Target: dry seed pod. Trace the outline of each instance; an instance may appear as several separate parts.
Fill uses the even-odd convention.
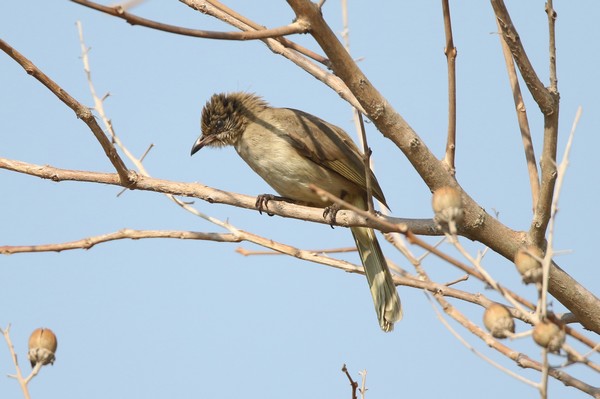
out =
[[[543,273],[541,264],[535,257],[539,258],[543,257],[542,251],[538,248],[533,246],[527,246],[529,247],[520,248],[517,252],[515,256],[514,262],[518,270],[522,276],[523,282],[527,284],[532,283],[537,283],[541,282]]]
[[[508,333],[514,333],[515,329],[515,323],[508,309],[504,305],[497,303],[493,303],[484,311],[483,319],[484,325],[494,338],[506,338]]]
[[[436,220],[441,223],[441,222],[460,221],[463,215],[462,200],[460,192],[457,188],[448,186],[442,186],[433,193],[432,202],[432,207],[435,213]]]
[[[554,353],[558,353],[565,341],[566,336],[565,329],[548,320],[544,320],[535,325],[533,332],[533,338],[536,343]]]
[[[31,366],[34,367],[37,363],[41,363],[42,365],[53,364],[57,347],[57,340],[55,334],[50,329],[44,328],[39,328],[34,330],[29,339],[29,345],[28,358],[31,362]]]

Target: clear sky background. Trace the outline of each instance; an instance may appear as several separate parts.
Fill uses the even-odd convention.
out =
[[[242,257],[235,248],[260,249],[252,245],[172,240],[115,241],[86,251],[0,256],[0,326],[12,325],[12,338],[26,371],[26,343],[31,330],[41,326],[53,328],[59,340],[56,365],[45,368],[30,386],[34,398],[197,398],[261,398],[350,397],[349,383],[340,370],[344,362],[357,380],[359,370],[367,369],[367,398],[426,397],[496,398],[538,396],[536,391],[492,367],[467,350],[442,326],[422,291],[399,287],[406,316],[390,335],[380,332],[365,278],[282,256]],[[67,1],[0,2],[0,37],[19,50],[79,101],[93,105],[82,66],[75,22],[82,21],[96,89],[112,95],[104,104],[118,134],[132,152],[139,155],[155,144],[144,164],[154,177],[201,184],[250,195],[272,192],[230,149],[204,150],[192,158],[189,150],[199,134],[200,109],[213,93],[242,90],[259,93],[273,105],[300,108],[354,133],[350,106],[317,80],[257,42],[214,41],[184,37],[138,27]],[[457,177],[464,188],[485,208],[513,229],[528,229],[531,217],[530,192],[520,137],[490,2],[457,2],[451,8],[457,49],[458,117]],[[359,66],[437,155],[443,156],[447,118],[446,66],[441,4],[433,1],[349,2],[352,55],[363,58]],[[595,294],[600,291],[595,232],[597,222],[599,125],[598,72],[599,4],[589,1],[556,2],[559,89],[561,93],[560,155],[579,104],[584,110],[573,145],[569,170],[561,197],[556,239],[556,249],[572,250],[557,261]],[[160,194],[136,191],[116,197],[119,187],[69,182],[56,183],[0,170],[0,245],[59,243],[112,232],[123,228],[222,231],[180,209]],[[114,172],[93,135],[66,107],[5,54],[0,54],[0,157],[69,169]],[[352,246],[350,231],[196,201],[197,208],[238,227],[305,249]],[[369,123],[367,128],[379,180],[395,217],[431,217],[430,193],[401,153]],[[543,1],[508,1],[508,7],[528,53],[542,80],[548,83],[547,22]],[[149,1],[132,11],[148,18],[188,27],[227,31],[233,29],[177,2]],[[230,6],[270,28],[291,22],[294,14],[284,2],[230,2]],[[533,288],[522,286],[512,264],[490,253],[484,263],[495,278],[533,299]],[[437,281],[448,282],[463,274],[431,256],[424,265]],[[523,375],[538,380],[538,373],[520,369],[451,322],[476,348]],[[540,155],[542,120],[538,108],[526,94],[534,142]],[[323,14],[337,33],[342,30],[340,4],[329,0]],[[15,380],[0,377],[0,398],[22,397]],[[587,396],[552,380],[551,396],[577,398]],[[14,372],[5,344],[0,342],[0,375]],[[535,357],[541,352],[526,339],[510,345]],[[409,263],[384,242],[385,254],[410,271]],[[468,305],[460,308],[477,323],[481,320],[482,309]],[[486,291],[482,285],[472,280],[456,287],[475,292]],[[576,366],[567,370],[592,382],[596,377]],[[316,49],[309,35],[292,39]],[[344,257],[358,263],[356,253]],[[552,357],[552,365],[564,360]]]

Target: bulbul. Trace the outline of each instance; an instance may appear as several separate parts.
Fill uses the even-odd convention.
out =
[[[308,185],[313,184],[362,209],[367,209],[366,179],[363,159],[357,147],[345,131],[315,116],[295,109],[270,107],[260,96],[242,92],[224,94],[214,94],[202,109],[201,126],[202,134],[192,146],[191,156],[205,146],[214,147],[233,146],[242,159],[275,190],[282,196],[299,203],[317,207],[327,207],[331,205],[311,190]],[[393,330],[393,324],[402,318],[401,303],[391,275],[373,229],[362,227],[351,228],[367,278],[381,329],[387,332]],[[373,196],[385,204],[383,192],[373,173],[369,170]]]

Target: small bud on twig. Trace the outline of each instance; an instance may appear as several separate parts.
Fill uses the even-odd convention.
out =
[[[34,367],[37,363],[41,363],[42,365],[53,364],[57,347],[57,340],[55,334],[50,329],[44,328],[39,328],[34,330],[29,339],[29,345],[28,358],[31,362],[31,366]]]

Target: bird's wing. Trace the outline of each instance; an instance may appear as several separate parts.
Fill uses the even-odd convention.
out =
[[[270,118],[273,118],[270,122],[280,130],[285,126],[286,130],[283,134],[299,152],[316,163],[337,173],[355,184],[366,191],[366,180],[364,170],[364,164],[362,156],[354,142],[344,130],[334,125],[330,124],[315,116],[298,110],[285,108],[271,109]],[[374,174],[371,170],[372,195],[387,206],[383,192]]]

